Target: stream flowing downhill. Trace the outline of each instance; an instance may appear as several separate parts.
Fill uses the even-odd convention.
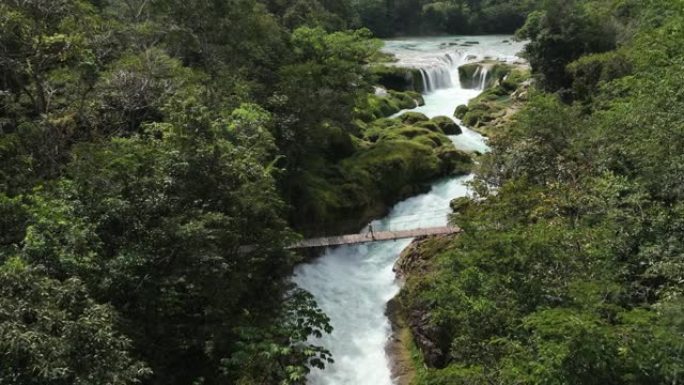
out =
[[[392,385],[393,381],[391,377],[390,360],[385,349],[392,329],[385,313],[386,303],[398,293],[400,287],[392,269],[401,251],[409,245],[411,240],[378,242],[364,245],[344,246],[328,250],[319,258],[296,269],[293,281],[313,294],[322,310],[330,317],[334,332],[314,342],[323,345],[330,350],[336,362],[323,370],[314,369],[308,378],[311,385]],[[483,89],[462,89],[458,75],[458,66],[468,62],[490,59],[512,62],[519,59],[515,56],[522,48],[522,43],[510,42],[510,36],[471,36],[403,39],[386,41],[384,50],[397,56],[398,65],[420,69],[425,86],[425,105],[411,110],[423,113],[429,117],[451,116],[458,105],[465,104],[480,93]],[[473,176],[461,176],[436,181],[429,192],[398,203],[385,218],[372,222],[375,230],[403,230],[446,225],[450,200],[468,194],[467,183]],[[463,126],[463,134],[450,137],[457,148],[467,151],[486,152],[488,148],[483,137]],[[468,46],[462,44],[465,40],[479,42]],[[486,81],[486,73],[481,82],[483,88]]]

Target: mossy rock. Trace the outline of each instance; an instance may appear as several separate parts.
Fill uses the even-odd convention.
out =
[[[412,109],[425,103],[423,97],[419,93],[412,91],[398,92],[400,91],[389,90],[386,96],[373,95],[369,95],[366,100],[366,104],[355,107],[354,118],[366,122],[370,122],[374,120],[391,116],[403,110]]]
[[[528,81],[531,77],[530,71],[525,69],[513,69],[500,83],[501,86],[506,92],[511,93],[517,90],[524,82]]]
[[[465,64],[459,67],[459,77],[462,87],[468,89],[476,89],[482,86],[482,79],[480,75],[482,71],[487,71],[486,77],[484,80],[484,89],[490,88],[502,82],[506,76],[512,72],[514,68],[513,66],[508,64],[490,61],[486,61],[482,62]]]
[[[472,170],[474,165],[474,161],[471,155],[463,151],[451,147],[451,148],[443,146],[437,149],[437,156],[442,162],[444,168],[444,172],[448,174],[459,175],[464,175],[469,174]]]
[[[488,75],[487,84],[487,88],[488,88],[494,85],[499,84],[513,71],[515,67],[509,64],[503,63],[496,63],[489,71]]]
[[[460,83],[463,88],[470,89],[477,88],[479,84],[479,80],[474,77],[476,73],[481,70],[481,64],[477,63],[469,63],[463,65],[458,68]]]
[[[483,105],[479,105],[472,109],[464,116],[463,122],[466,126],[471,127],[477,127],[483,124],[493,121],[496,117],[494,114],[500,110],[489,110],[487,106]]]
[[[461,213],[473,204],[473,200],[467,197],[460,197],[454,199],[450,202],[450,206],[451,210],[455,213]]]
[[[402,123],[399,119],[395,118],[381,118],[371,123],[371,127],[372,126],[383,128],[387,128],[401,125]]]
[[[435,123],[441,130],[444,134],[449,135],[458,135],[462,134],[462,130],[454,120],[446,116],[439,116],[432,119],[431,118],[431,122]]]
[[[417,92],[413,91],[408,91],[402,92],[391,90],[389,90],[389,97],[402,109],[411,109],[426,104],[421,94]]]
[[[467,113],[469,109],[467,105],[459,105],[456,109],[454,115],[455,117],[462,120]]]
[[[340,168],[346,179],[365,186],[372,186],[373,191],[378,191],[382,197],[394,196],[404,187],[429,180],[440,175],[445,167],[440,159],[435,154],[434,149],[416,140],[382,140],[372,146],[368,149],[340,162]]]
[[[426,121],[424,122],[420,122],[416,124],[417,126],[425,128],[433,132],[439,132],[441,133],[442,131],[439,126],[435,122],[431,121]]]
[[[450,146],[451,144],[450,140],[440,132],[429,132],[416,137],[413,139],[420,143],[435,149],[439,148],[447,144]]]
[[[389,65],[374,65],[369,68],[369,71],[377,78],[377,83],[389,90],[404,91],[416,91],[420,92],[423,88],[422,79],[419,72],[415,69]]]
[[[422,135],[428,135],[432,132],[425,128],[416,126],[406,126],[395,130],[393,133],[407,138],[412,139]]]
[[[414,124],[420,122],[424,122],[429,120],[429,118],[425,115],[421,113],[415,112],[406,112],[400,116],[399,117],[399,118],[403,123],[408,124]]]
[[[385,97],[381,97],[378,102],[377,109],[379,112],[378,118],[390,116],[398,112],[402,109],[395,101]]]

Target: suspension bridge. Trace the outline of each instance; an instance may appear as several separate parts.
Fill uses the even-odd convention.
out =
[[[460,228],[453,226],[431,226],[430,223],[444,223],[443,219],[448,215],[449,211],[441,208],[440,209],[422,210],[417,213],[405,213],[401,215],[396,215],[387,223],[378,223],[379,230],[371,225],[367,226],[363,232],[351,234],[331,235],[302,239],[286,248],[291,249],[299,249],[320,248],[337,246],[369,243],[379,241],[388,241],[406,239],[419,237],[456,234],[462,232]],[[244,253],[250,252],[255,249],[256,245],[249,245],[239,247],[239,252]],[[405,228],[417,224],[416,228],[410,229]]]
[[[371,230],[364,233],[305,239],[289,247],[291,249],[297,249],[314,248],[335,246],[359,244],[381,241],[395,240],[419,237],[422,236],[445,235],[454,234],[461,232],[461,228],[446,226],[441,227],[433,227],[408,230],[390,231],[375,231]]]

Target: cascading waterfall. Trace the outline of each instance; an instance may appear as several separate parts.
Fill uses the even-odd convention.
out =
[[[390,359],[385,350],[392,330],[385,314],[386,303],[399,292],[400,287],[391,269],[400,253],[411,241],[404,240],[395,242],[378,242],[366,245],[344,246],[328,250],[319,258],[296,269],[293,281],[313,294],[322,310],[330,317],[334,332],[320,340],[311,340],[316,344],[322,344],[331,351],[336,362],[323,370],[314,369],[308,378],[309,385],[393,385]],[[419,69],[426,85],[424,106],[413,109],[430,117],[443,115],[451,116],[456,107],[479,95],[480,90],[464,89],[460,86],[457,68],[461,61],[444,52],[443,41],[452,37],[425,39],[397,40],[386,42],[386,50],[396,55],[401,65]],[[408,229],[446,225],[450,199],[469,194],[466,183],[472,177],[456,177],[435,182],[430,192],[409,199],[396,205],[388,216],[372,223],[374,229]],[[502,43],[503,37],[485,37],[477,37],[481,44],[475,47],[464,47],[460,58],[466,58],[470,55],[503,57],[513,61],[523,46]],[[483,137],[464,127],[463,134],[450,137],[457,148],[467,151],[487,152],[487,147]]]
[[[478,90],[485,90],[487,85],[487,78],[489,71],[486,67],[478,67],[474,73],[472,79],[473,77],[473,84],[478,84]]]
[[[423,93],[432,93],[440,89],[447,89],[453,87],[452,77],[452,73],[458,64],[452,54],[448,53],[436,58],[435,62],[419,66],[418,69],[422,77],[423,87]]]
[[[480,85],[479,89],[481,90],[485,90],[487,85],[487,81],[488,69],[483,67],[480,76]]]
[[[423,77],[424,91],[427,93],[431,93],[439,89],[443,89],[452,87],[451,76],[449,68],[445,66],[432,66],[434,67],[425,68],[420,70]]]

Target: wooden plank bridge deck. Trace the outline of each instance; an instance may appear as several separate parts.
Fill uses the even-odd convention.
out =
[[[378,241],[395,240],[433,235],[445,235],[459,233],[462,229],[455,227],[434,227],[420,229],[393,231],[376,231],[372,234],[370,233],[354,234],[306,239],[299,242],[288,248],[294,249],[313,248],[367,243]]]

